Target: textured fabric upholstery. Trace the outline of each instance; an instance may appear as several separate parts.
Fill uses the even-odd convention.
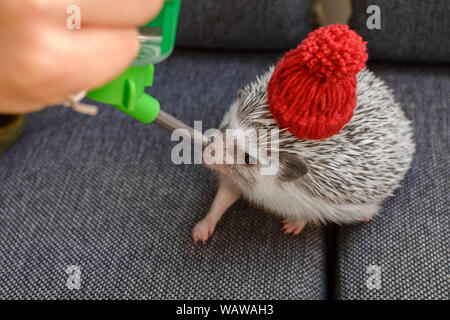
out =
[[[449,109],[450,68],[447,64],[434,66],[405,64],[373,64],[368,66],[390,86],[403,106],[408,117],[413,120],[415,140],[417,149],[412,166],[401,186],[392,197],[385,202],[379,215],[370,222],[341,228],[339,240],[339,297],[343,299],[448,299],[450,291],[449,276],[449,234],[450,190],[449,157],[450,146]],[[381,268],[380,287],[368,289],[367,282],[375,273],[366,269],[372,265]]]
[[[176,45],[187,47],[244,48],[273,49],[296,47],[311,29],[310,6],[310,0],[279,0],[275,1],[269,0],[184,0],[181,7],[179,25]]]
[[[369,54],[369,59],[376,60],[395,60],[429,62],[450,62],[450,1],[446,0],[352,0],[353,14],[349,24],[368,42]],[[366,23],[368,18],[371,14],[365,13],[370,5],[376,5],[380,7],[381,29],[368,29]]]
[[[215,176],[202,165],[174,165],[170,159],[171,149],[177,142],[171,142],[169,133],[153,125],[143,125],[113,108],[104,106],[97,117],[84,116],[62,107],[48,109],[28,116],[21,139],[0,156],[0,299],[25,298],[120,298],[155,299],[231,298],[318,299],[325,297],[325,265],[323,228],[309,227],[298,237],[283,235],[279,219],[241,201],[234,205],[219,224],[212,238],[206,245],[194,244],[191,238],[191,231],[196,222],[204,216],[216,192]],[[204,120],[204,129],[217,126],[225,110],[235,97],[237,90],[278,60],[280,53],[179,52],[156,67],[155,86],[147,90],[161,102],[162,108],[191,125],[194,120]],[[69,290],[66,286],[68,275],[65,271],[69,265],[81,266],[81,290]]]

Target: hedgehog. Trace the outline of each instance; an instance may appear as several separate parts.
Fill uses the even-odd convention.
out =
[[[238,92],[237,97],[224,116],[219,128],[219,134],[211,138],[211,142],[203,153],[204,164],[219,174],[219,189],[207,215],[196,224],[192,232],[193,241],[205,243],[213,233],[217,223],[228,208],[241,197],[279,216],[283,222],[282,230],[287,234],[298,235],[307,224],[324,224],[329,223],[344,224],[367,221],[377,214],[383,201],[395,193],[411,164],[415,150],[412,125],[387,85],[363,64],[354,62],[355,45],[366,45],[357,34],[346,26],[334,25],[320,29],[303,41],[301,45],[287,54],[277,65]],[[325,92],[330,93],[329,85],[341,88],[346,86],[340,73],[338,83],[329,75],[339,73],[332,69],[337,65],[344,69],[349,88],[353,87],[355,99],[350,93],[346,93],[347,100],[331,104],[331,108],[342,110],[339,119],[344,119],[349,112],[348,121],[336,124],[336,111],[329,119],[323,117],[325,104],[317,105],[314,100],[306,98],[298,99],[302,89],[296,88],[290,91],[274,92],[274,86],[271,81],[282,79],[282,91],[286,87],[285,83],[296,83],[282,72],[291,71],[292,64],[286,58],[295,58],[306,71],[306,76],[318,81],[318,87],[313,90],[317,94],[327,81]],[[336,55],[328,52],[328,47],[339,48],[338,57],[348,57],[348,61],[336,61]],[[310,50],[312,38],[315,56],[320,56],[315,65],[307,65],[311,60]],[[314,84],[308,80],[309,87],[302,94],[306,97],[310,96]],[[276,170],[270,174],[262,174],[274,162]],[[318,51],[325,53],[333,64],[325,63]],[[289,114],[289,109],[296,100],[299,104],[294,113]],[[307,121],[298,116],[309,104],[310,109],[305,112]],[[328,121],[328,126],[314,122],[316,118]],[[293,79],[299,82],[298,69]],[[342,50],[350,51],[353,55],[346,55]],[[367,57],[362,54],[360,60],[364,62]],[[301,59],[307,51],[307,61]],[[222,161],[224,156],[233,161]],[[279,110],[272,110],[277,103]],[[322,70],[317,68],[317,63],[321,65]],[[293,99],[285,96],[293,94]],[[321,101],[331,101],[328,97]],[[354,74],[348,71],[353,67]],[[318,117],[313,113],[318,110]],[[304,128],[309,125],[317,127]]]

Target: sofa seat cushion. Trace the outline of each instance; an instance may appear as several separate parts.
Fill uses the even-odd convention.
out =
[[[449,273],[449,193],[450,189],[449,158],[450,142],[448,92],[450,85],[450,67],[446,65],[380,64],[372,64],[368,66],[390,86],[403,106],[407,116],[413,121],[416,152],[411,168],[394,196],[386,200],[379,215],[369,222],[341,228],[339,240],[339,297],[343,299],[448,299],[450,290],[448,279]]]
[[[170,134],[154,125],[144,125],[109,106],[101,106],[97,117],[78,114],[67,108],[56,107],[28,115],[21,139],[0,156],[0,292],[3,299],[33,298],[65,298],[206,299],[319,299],[325,297],[325,248],[323,227],[309,227],[298,237],[283,235],[279,219],[241,200],[229,209],[206,245],[194,244],[191,237],[191,229],[206,213],[216,191],[216,177],[202,165],[174,165],[171,160],[171,149],[178,142],[170,142]],[[194,120],[203,120],[204,130],[218,125],[225,110],[235,97],[237,90],[263,72],[280,57],[282,53],[236,53],[208,51],[176,51],[168,60],[156,66],[154,86],[147,91],[159,100],[163,109],[192,126]],[[70,275],[65,271],[70,265],[80,266],[82,288],[70,290],[66,285]]]

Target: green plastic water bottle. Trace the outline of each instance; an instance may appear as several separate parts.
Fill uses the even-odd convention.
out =
[[[109,83],[88,93],[88,97],[99,102],[112,105],[132,117],[143,123],[149,123],[154,121],[158,115],[160,108],[159,102],[156,99],[145,93],[145,87],[152,86],[154,73],[154,64],[162,61],[170,55],[174,48],[176,31],[177,26],[181,0],[167,0],[164,5],[159,15],[153,20],[139,29],[140,33],[139,39],[141,43],[141,48],[139,54],[134,62],[125,72]]]

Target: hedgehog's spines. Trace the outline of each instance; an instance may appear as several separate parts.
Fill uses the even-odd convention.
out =
[[[257,191],[249,190],[243,193],[253,201],[264,204],[265,187],[272,191],[265,195],[269,202],[264,205],[269,206],[278,201],[274,197],[283,198],[278,207],[279,213],[298,210],[310,220],[318,221],[331,220],[335,222],[359,220],[353,214],[357,215],[358,210],[376,210],[380,202],[393,193],[404,176],[411,163],[414,151],[411,123],[406,117],[385,83],[366,68],[359,73],[357,91],[358,99],[353,118],[337,135],[318,141],[297,138],[285,129],[280,129],[272,117],[267,104],[267,84],[273,71],[273,67],[244,88],[247,93],[244,101],[234,103],[224,120],[227,127],[234,128],[262,128],[275,130],[279,137],[278,151],[298,154],[308,165],[309,172],[303,177],[292,183],[282,183],[274,177],[260,176],[250,185]],[[290,208],[289,201],[294,207],[299,206],[299,198],[308,210]],[[283,189],[282,193],[273,192],[274,184]],[[292,198],[283,199],[288,194],[292,194]],[[245,182],[236,180],[237,184]],[[344,217],[346,211],[350,216]],[[357,211],[354,206],[359,206]],[[307,216],[309,211],[312,216]]]

